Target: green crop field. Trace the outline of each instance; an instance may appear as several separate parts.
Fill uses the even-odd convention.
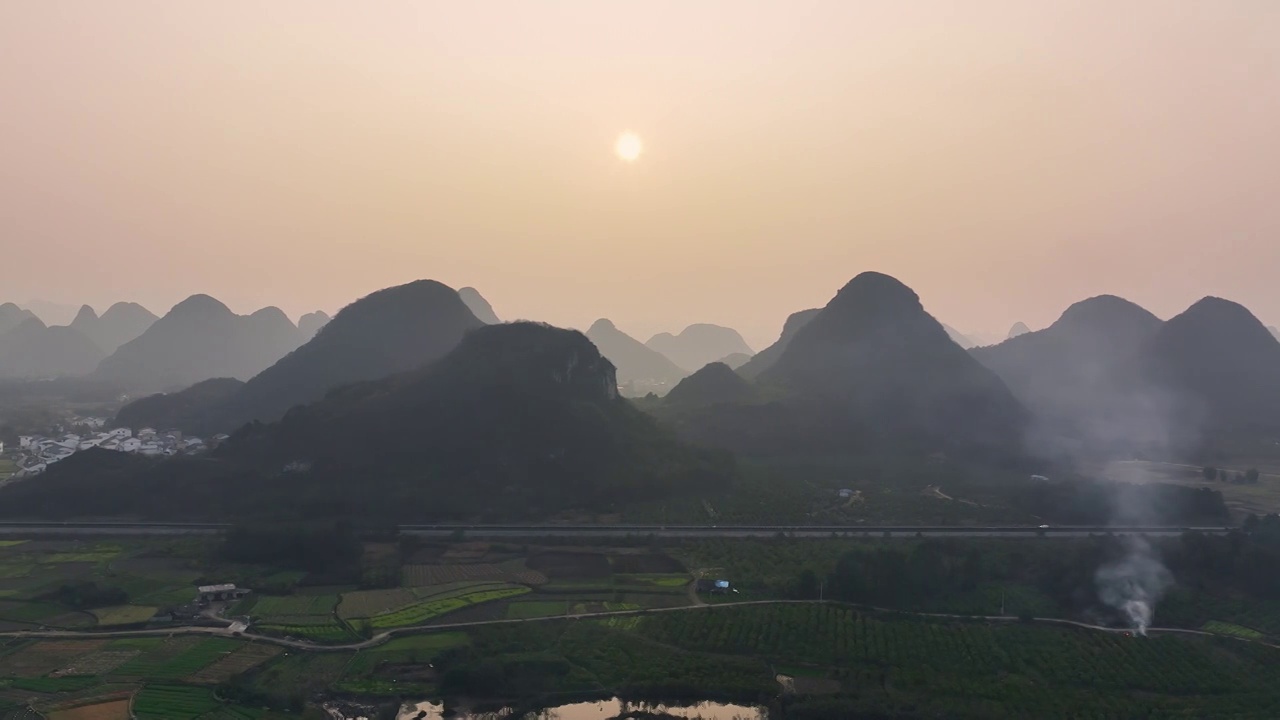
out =
[[[441,653],[452,648],[464,647],[470,643],[469,635],[461,632],[447,632],[395,639],[375,648],[358,652],[353,656],[344,673],[344,677],[357,678],[364,676],[384,664],[411,663],[430,663]]]
[[[305,639],[323,643],[332,643],[349,642],[359,639],[348,628],[333,621],[320,624],[270,625],[255,626],[257,630],[276,635]]]
[[[45,563],[95,563],[111,561],[121,555],[124,550],[120,545],[102,544],[89,547],[79,551],[69,552],[58,552],[40,556],[41,561]]]
[[[217,709],[220,704],[210,689],[180,685],[148,685],[139,692],[134,701],[133,710],[136,720],[194,720]]]
[[[420,624],[434,618],[469,606],[518,596],[530,592],[529,588],[521,587],[510,588],[469,593],[453,597],[423,601],[389,614],[376,616],[371,619],[371,626],[378,629],[412,626]]]
[[[1266,717],[1280,708],[1280,693],[1273,689],[1280,676],[1280,651],[1229,641],[1196,641],[1172,637],[1128,637],[1118,634],[1025,625],[947,624],[917,620],[880,618],[832,605],[780,605],[695,611],[643,618],[633,631],[654,640],[692,651],[764,656],[792,663],[842,668],[850,686],[861,686],[864,681],[918,693],[925,707],[978,711],[984,698],[999,698],[991,717],[1056,717],[1077,707],[1116,708],[1117,716],[1134,717],[1117,709],[1131,707],[1133,693],[1150,693],[1156,706],[1176,707],[1183,702],[1189,716],[1225,716],[1226,707],[1247,717]]]
[[[1265,637],[1263,633],[1253,629],[1219,621],[1208,621],[1202,628],[1203,630],[1217,634],[1243,638],[1251,640],[1257,640]]]
[[[100,679],[93,677],[76,676],[78,677],[52,677],[13,679],[7,682],[9,686],[17,689],[46,694],[68,693],[84,690],[102,684]]]
[[[141,654],[123,665],[112,674],[119,676],[149,679],[177,679],[191,675],[220,660],[242,645],[241,641],[222,638],[198,638],[184,637],[170,639],[159,645],[145,648]]]
[[[351,619],[366,618],[395,611],[413,604],[420,599],[410,590],[402,588],[372,590],[351,592],[343,594],[341,602],[338,607],[338,615],[343,619]]]

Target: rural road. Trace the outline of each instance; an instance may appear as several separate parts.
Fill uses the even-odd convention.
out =
[[[94,632],[82,631],[21,631],[0,633],[0,637],[34,639],[78,639],[144,637],[167,637],[177,635],[205,635],[240,638],[307,652],[336,652],[365,650],[379,646],[396,637],[489,626],[617,617],[634,617],[662,613],[705,611],[736,607],[797,604],[821,604],[840,605],[862,610],[933,618],[1015,623],[1021,619],[1014,616],[981,616],[907,611],[826,600],[762,600],[719,603],[708,605],[575,614],[562,616],[449,623],[401,628],[378,634],[365,641],[341,645],[321,645],[309,642],[262,635],[246,632],[234,632],[235,624],[229,627],[189,626],[151,630]],[[1181,634],[1225,638],[1280,649],[1280,645],[1257,640],[1199,630],[1153,627],[1148,629],[1148,634]],[[1037,617],[1031,619],[1034,623],[1061,625],[1108,633],[1125,633],[1133,630],[1094,625],[1066,619]]]
[[[398,529],[402,534],[426,537],[451,537],[460,532],[469,539],[536,538],[588,538],[617,539],[650,537],[672,539],[715,538],[772,538],[782,533],[795,538],[828,538],[835,535],[879,537],[1064,537],[1068,538],[1110,533],[1122,534],[1179,535],[1189,530],[1210,533],[1224,533],[1233,529],[1228,527],[1134,526],[1054,526],[1047,528],[1031,526],[970,527],[962,526],[787,526],[765,525],[702,526],[608,525],[401,525]],[[0,522],[0,536],[46,535],[77,536],[212,535],[224,533],[230,526],[216,523],[38,522]]]

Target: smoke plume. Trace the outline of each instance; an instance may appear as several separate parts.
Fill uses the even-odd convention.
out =
[[[1150,546],[1144,539],[1133,537],[1126,542],[1125,554],[1119,559],[1103,565],[1095,572],[1095,582],[1100,600],[1123,614],[1139,634],[1144,635],[1153,620],[1155,605],[1173,583],[1172,574],[1159,560]]]

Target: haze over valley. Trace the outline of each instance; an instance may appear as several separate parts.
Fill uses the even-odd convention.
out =
[[[1273,719],[1280,717],[1280,284],[1280,5],[1271,0],[1026,2],[1022,0],[541,2],[45,0],[0,7],[0,720],[842,720]]]

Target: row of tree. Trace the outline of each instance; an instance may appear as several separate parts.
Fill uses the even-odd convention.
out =
[[[1247,484],[1251,485],[1259,483],[1260,478],[1260,471],[1256,468],[1250,468],[1243,472],[1238,471],[1233,473],[1225,469],[1221,469],[1211,466],[1205,466],[1202,470],[1203,477],[1208,481],[1229,482],[1236,484]]]

